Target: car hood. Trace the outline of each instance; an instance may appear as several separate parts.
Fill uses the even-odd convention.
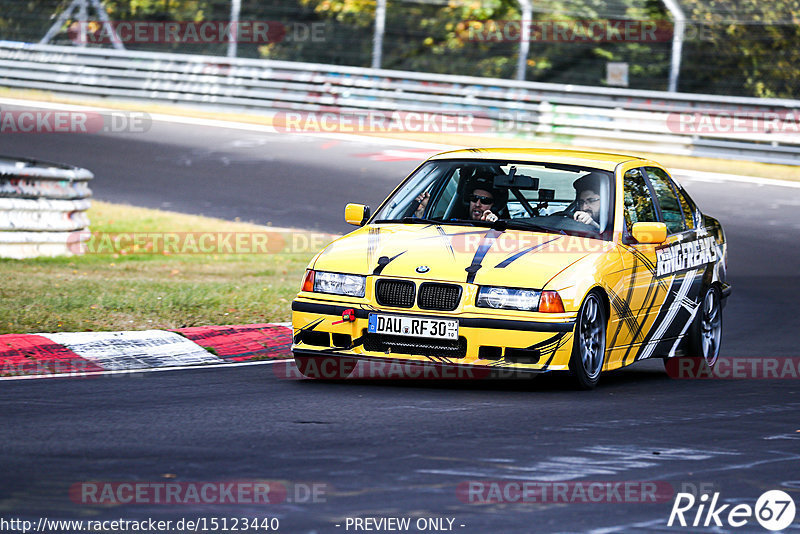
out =
[[[607,250],[611,243],[597,240],[565,235],[515,230],[500,231],[482,227],[423,224],[380,224],[366,226],[338,239],[326,247],[317,257],[313,266],[314,270],[395,277],[412,278],[462,283],[467,282],[483,285],[541,288],[557,274],[570,265],[591,253]]]

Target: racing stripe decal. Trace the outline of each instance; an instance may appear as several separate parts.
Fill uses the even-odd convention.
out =
[[[654,350],[676,317],[678,312],[683,306],[690,310],[697,305],[687,298],[688,293],[692,285],[694,277],[687,273],[683,278],[677,291],[673,290],[669,294],[674,296],[662,318],[664,306],[662,306],[662,310],[658,315],[654,323],[657,327],[649,333],[648,338],[642,345],[636,356],[635,360],[639,360],[648,358],[653,355]]]
[[[647,292],[642,302],[647,303],[646,308],[642,308],[643,312],[641,314],[643,319],[633,336],[633,340],[639,338],[654,306],[658,298],[659,290],[665,282],[662,280],[657,280],[651,277],[651,281],[647,288]],[[623,365],[627,365],[629,357],[633,355],[635,361],[635,355],[631,354],[634,345],[634,341],[631,341],[622,360]],[[673,275],[665,297],[659,309],[662,309],[671,294],[671,289],[674,284],[675,278]],[[633,288],[635,280],[631,282],[631,289]]]
[[[455,259],[455,255],[454,250],[452,244],[445,231],[441,226],[436,226],[436,229],[442,240],[445,246],[448,248],[452,258]]]
[[[350,345],[343,350],[351,350],[359,346],[363,345],[366,339],[366,335],[363,335],[359,337],[354,339],[353,339]]]
[[[549,357],[542,368],[543,371],[546,370],[551,363],[557,351],[565,342],[564,339],[568,332],[562,332],[526,348],[529,350],[538,350],[543,356],[549,353]]]
[[[611,304],[618,316],[624,323],[627,327],[629,331],[633,334],[641,330],[641,328],[628,302],[615,293],[611,289],[607,289],[611,296],[610,300]],[[619,325],[609,346],[615,346],[617,337],[621,330],[621,325]],[[631,341],[635,343],[641,336],[636,336]]]
[[[642,302],[645,303],[649,303],[643,315],[643,321],[638,326],[632,338],[631,343],[635,343],[637,339],[641,339],[644,326],[651,311],[658,300],[659,291],[665,282],[661,281],[651,280],[646,293]],[[665,288],[666,294],[664,300],[666,300],[669,296],[669,290],[672,288],[673,280],[668,288]],[[664,301],[662,301],[662,306],[664,305]]]
[[[533,252],[556,240],[560,239],[560,236],[549,240],[541,244],[529,247],[518,252],[507,258],[495,266],[495,268],[504,268],[521,257],[531,252]]]
[[[648,303],[646,309],[642,309],[643,320],[634,334],[631,344],[627,346],[626,352],[622,360],[623,365],[627,365],[629,357],[633,356],[634,360],[638,359],[638,354],[642,349],[642,345],[639,348],[636,355],[632,353],[635,340],[639,338],[655,304],[657,302],[660,289],[664,289],[666,293],[665,297],[659,308],[658,316],[659,318],[664,309],[668,309],[668,304],[670,297],[674,292],[673,288],[675,284],[676,278],[674,274],[667,277],[658,278],[655,266],[649,258],[634,247],[630,246],[624,246],[633,256],[635,261],[633,273],[634,277],[630,283],[629,296],[635,284],[636,273],[638,272],[637,265],[639,261],[647,268],[650,273],[652,278],[647,290],[647,292],[642,302]],[[652,327],[659,324],[657,318],[656,321],[652,322],[651,329],[644,337],[643,343],[645,343],[652,333]],[[667,278],[671,279],[667,286]],[[616,333],[612,343],[616,340]]]
[[[482,261],[489,250],[494,243],[498,236],[502,235],[502,232],[491,228],[484,236],[473,258],[470,266],[465,269],[468,274],[466,279],[466,283],[473,283],[477,272],[482,266]]]
[[[634,255],[633,256],[634,263],[631,270],[630,279],[628,282],[628,287],[627,294],[624,300],[625,306],[629,308],[633,297],[634,289],[638,273],[638,266],[639,260],[638,256]],[[622,323],[618,323],[616,331],[611,342],[608,346],[615,347],[617,338],[621,332],[622,327]],[[633,333],[641,330],[641,326],[638,324],[632,332]]]
[[[374,269],[372,274],[376,276],[381,274],[386,265],[390,263],[395,259],[408,251],[403,251],[390,258],[386,256],[383,256],[378,259],[378,264]]]
[[[695,319],[696,316],[701,307],[701,303],[697,302],[692,302],[693,306],[692,308],[687,308],[689,311],[689,316],[678,336],[675,340],[670,349],[668,353],[668,357],[674,357],[678,346],[682,338],[688,329]]]
[[[665,277],[659,278],[657,276],[657,269],[655,264],[651,261],[649,257],[634,247],[628,245],[624,245],[625,249],[642,262],[651,274],[653,278],[658,284],[660,289],[668,290],[668,288],[664,280]]]
[[[373,258],[378,249],[380,238],[380,226],[371,226],[368,228],[367,245],[367,263],[368,265],[373,263]]]
[[[297,345],[300,341],[300,335],[302,332],[309,331],[313,330],[324,321],[324,318],[321,318],[308,324],[302,327],[297,331],[293,337],[293,342]]]
[[[642,313],[643,319],[633,337],[633,339],[639,338],[642,333],[644,327],[647,322],[652,310],[656,303],[658,296],[658,290],[662,281],[659,281],[658,288],[655,280],[653,279],[648,287],[647,293],[643,302],[647,302],[649,298],[649,303]],[[672,278],[669,288],[665,297],[659,308],[659,315],[668,301],[670,296],[673,292],[673,288],[675,281],[675,275]],[[628,360],[629,356],[633,356],[634,362],[637,358],[636,355],[632,354],[632,350],[634,346],[633,341],[628,347],[622,360],[623,366],[629,364]],[[656,323],[654,320],[649,331],[645,337],[645,342],[648,336],[652,333],[652,328]],[[639,351],[642,350],[640,345]]]
[[[430,236],[420,237],[421,240],[437,239],[448,238],[449,243],[452,243],[453,238],[458,238],[463,236],[476,235],[482,235],[486,232],[483,229],[479,230],[449,233],[445,230],[437,225],[436,228],[441,230],[439,234]],[[428,228],[434,225],[429,225],[424,228]]]
[[[425,355],[423,355],[433,362],[441,364],[452,365],[456,363],[449,359],[451,358],[445,356]]]
[[[484,234],[485,230],[482,229],[478,230],[474,230],[461,232],[447,233],[445,230],[442,235],[449,237],[454,237],[472,235],[480,234]],[[424,239],[430,238],[429,236]],[[433,237],[438,237],[437,235]]]

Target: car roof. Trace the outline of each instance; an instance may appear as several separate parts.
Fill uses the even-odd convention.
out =
[[[643,158],[628,155],[598,152],[554,149],[511,148],[471,148],[445,152],[432,156],[430,160],[459,159],[512,160],[529,162],[558,163],[583,166],[605,170],[612,171],[621,163],[634,160],[639,161],[643,164],[652,162]]]

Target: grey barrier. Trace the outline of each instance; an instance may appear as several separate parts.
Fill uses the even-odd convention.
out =
[[[89,222],[86,212],[90,206],[91,191],[87,182],[93,178],[93,174],[85,169],[27,159],[0,156],[0,257],[21,259],[42,256],[52,256],[68,254],[79,248],[79,243],[72,241],[88,239]]]
[[[800,165],[800,100],[735,97],[565,85],[280,61],[47,45],[0,41],[0,86],[121,99],[132,99],[220,107],[264,114],[287,112],[318,113],[420,112],[479,117],[477,133],[531,139],[532,146],[538,141],[632,152],[640,151]]]

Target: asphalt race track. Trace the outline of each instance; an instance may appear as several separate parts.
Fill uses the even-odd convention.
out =
[[[800,384],[799,380],[674,380],[665,375],[661,362],[653,360],[602,377],[597,391],[570,392],[558,378],[546,377],[531,381],[383,381],[317,382],[292,378],[284,364],[141,374],[82,380],[49,379],[3,382],[0,391],[2,467],[0,471],[0,517],[65,519],[279,517],[281,532],[347,532],[347,518],[426,517],[453,518],[452,530],[465,533],[547,532],[680,532],[688,529],[667,526],[674,493],[654,503],[472,503],[456,490],[469,481],[499,482],[651,481],[681,491],[719,492],[719,502],[753,504],[764,491],[782,488],[800,502]],[[264,223],[337,232],[348,230],[341,217],[346,201],[362,201],[374,206],[417,163],[411,160],[385,161],[394,147],[351,141],[158,123],[145,135],[22,135],[0,137],[0,154],[34,157],[87,167],[97,174],[92,186],[98,199]],[[689,180],[678,177],[705,212],[722,220],[729,243],[729,276],[734,292],[725,310],[723,357],[798,357],[798,339],[800,188]],[[104,506],[79,504],[70,499],[69,488],[84,482],[214,482],[256,480],[282,481],[291,490],[286,501],[272,504],[169,505],[147,504]],[[295,489],[316,483],[324,491],[315,502],[307,502]],[[753,520],[735,532],[768,532]],[[728,528],[700,527],[692,532],[723,532]],[[800,530],[797,519],[789,530]]]

